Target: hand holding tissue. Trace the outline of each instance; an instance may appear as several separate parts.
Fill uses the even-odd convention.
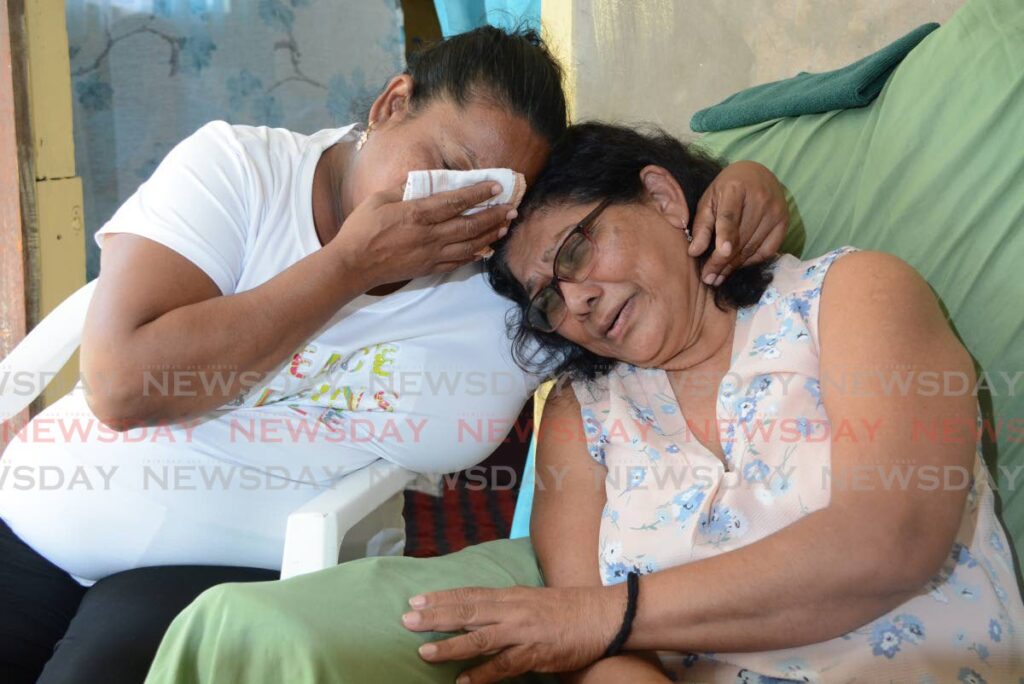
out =
[[[501,193],[463,212],[464,215],[469,215],[500,204],[509,204],[514,208],[518,206],[522,199],[526,189],[525,176],[510,169],[493,168],[464,171],[441,169],[434,170],[412,171],[408,175],[404,191],[403,200],[421,199],[435,194],[464,188],[486,181],[497,182],[503,188]],[[488,258],[493,254],[493,250],[487,248],[476,253],[483,258]]]

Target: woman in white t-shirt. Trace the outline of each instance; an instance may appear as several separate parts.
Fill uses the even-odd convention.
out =
[[[32,682],[75,611],[84,585],[133,567],[185,564],[279,568],[287,514],[346,474],[382,458],[424,473],[457,471],[483,460],[506,433],[536,384],[511,359],[504,321],[508,305],[489,288],[474,254],[503,235],[516,212],[504,204],[464,217],[462,211],[497,194],[490,183],[403,203],[401,186],[411,169],[508,167],[535,179],[567,121],[560,69],[535,34],[484,28],[448,40],[423,52],[406,73],[392,78],[369,111],[369,127],[322,130],[313,135],[212,122],[182,142],[97,234],[102,253],[101,273],[87,318],[81,350],[82,384],[31,422],[5,452],[0,494],[3,544],[15,551],[0,560],[0,585],[10,600],[0,627],[6,637],[0,659]],[[780,246],[788,214],[780,186],[765,168],[742,162],[726,169],[706,195],[694,227],[696,251],[715,240],[718,248],[704,273],[708,283]],[[386,552],[402,548],[400,500],[378,534],[359,551]],[[79,681],[110,677],[106,670],[86,674],[78,668]],[[27,583],[27,576],[48,577],[49,589]]]

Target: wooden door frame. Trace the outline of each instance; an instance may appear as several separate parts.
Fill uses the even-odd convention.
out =
[[[0,357],[6,356],[24,337],[30,325],[35,322],[38,300],[34,295],[27,274],[33,272],[37,254],[28,238],[32,231],[25,229],[35,214],[35,184],[28,98],[28,81],[25,42],[25,13],[24,0],[0,0]],[[28,420],[28,410],[0,425],[0,452],[17,430]],[[0,378],[0,382],[10,382],[12,378]]]

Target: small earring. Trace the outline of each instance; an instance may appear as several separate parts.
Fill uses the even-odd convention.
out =
[[[370,133],[374,129],[375,122],[370,121],[367,127],[361,133],[357,141],[356,146],[356,150],[359,151],[361,150],[367,141]]]
[[[684,230],[688,243],[692,243],[693,239],[692,230],[687,220],[684,226]]]

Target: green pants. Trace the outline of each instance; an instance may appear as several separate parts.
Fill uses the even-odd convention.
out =
[[[541,574],[528,539],[490,541],[441,558],[421,559],[398,557],[367,558],[283,581],[223,584],[206,591],[176,618],[162,641],[146,684],[355,683],[453,682],[458,674],[475,664],[471,661],[443,664],[427,664],[418,657],[417,646],[444,636],[437,633],[411,633],[401,625],[400,616],[409,610],[407,600],[418,593],[468,586],[500,588],[517,585],[542,586]],[[535,676],[517,681],[554,682],[554,678]]]

